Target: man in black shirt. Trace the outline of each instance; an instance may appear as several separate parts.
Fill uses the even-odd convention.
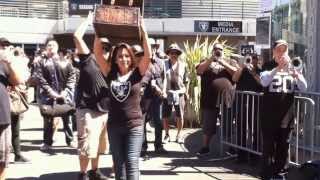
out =
[[[108,117],[108,108],[107,85],[101,72],[95,60],[95,56],[90,54],[90,51],[83,39],[83,36],[89,24],[92,23],[92,13],[89,13],[88,18],[79,26],[74,35],[74,40],[79,58],[79,68],[80,72],[79,83],[77,87],[78,92],[78,96],[76,100],[77,107],[76,120],[77,118],[78,140],[78,145],[80,165],[81,172],[78,177],[79,180],[87,180],[88,178],[91,180],[103,180],[108,179],[98,170],[99,156],[100,154],[105,152],[107,143],[106,136],[106,125]],[[90,161],[91,161],[91,169],[87,174],[87,168]],[[108,50],[104,53],[108,56]]]
[[[204,60],[196,66],[197,74],[201,76],[201,93],[200,102],[201,114],[203,126],[203,147],[198,151],[197,155],[207,155],[210,151],[209,147],[212,136],[216,134],[216,125],[219,112],[219,106],[220,102],[219,98],[222,97],[225,99],[229,99],[230,93],[233,86],[232,83],[232,76],[236,71],[237,69],[229,63],[227,61],[223,56],[223,48],[222,44],[216,43],[213,48],[212,57]],[[232,103],[224,101],[228,104]]]
[[[237,117],[236,121],[237,127],[237,143],[241,146],[246,147],[247,143],[247,133],[254,133],[249,135],[253,137],[253,147],[255,151],[259,151],[258,139],[259,135],[257,133],[258,126],[257,121],[258,121],[257,117],[258,107],[260,107],[258,103],[258,96],[248,95],[244,95],[240,94],[240,95],[236,97],[236,102],[234,108]],[[255,54],[251,55],[247,55],[244,60],[239,60],[239,67],[237,71],[233,77],[233,81],[237,83],[236,90],[243,91],[262,92],[262,87],[260,83],[260,78],[261,68],[258,67],[258,56]],[[247,157],[247,153],[239,148],[238,153],[238,162],[244,162],[248,159]],[[249,129],[249,132],[246,132],[247,128]],[[254,111],[252,112],[253,107],[254,107]]]

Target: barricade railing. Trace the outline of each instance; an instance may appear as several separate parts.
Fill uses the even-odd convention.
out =
[[[220,122],[220,134],[221,144],[229,146],[245,151],[260,155],[261,154],[260,147],[261,142],[260,138],[260,122],[259,118],[260,114],[260,105],[262,101],[262,94],[260,93],[244,91],[236,91],[233,104],[231,107],[225,107],[223,98],[221,98],[221,103],[220,108],[221,114],[219,122]],[[223,148],[223,146],[220,147]]]
[[[222,146],[228,146],[247,152],[259,155],[262,155],[262,136],[260,127],[262,112],[261,110],[263,93],[252,92],[248,91],[236,91],[234,99],[233,105],[228,107],[225,105],[221,97],[220,110],[221,115],[219,120],[220,126],[220,140],[221,144],[220,148],[220,152],[223,153],[224,147]],[[320,153],[319,138],[320,140],[320,123],[317,118],[319,113],[316,109],[319,109],[320,93],[301,93],[299,92],[295,94],[294,101],[294,124],[290,140],[289,161],[293,164],[297,165],[305,162],[309,160],[319,159]]]

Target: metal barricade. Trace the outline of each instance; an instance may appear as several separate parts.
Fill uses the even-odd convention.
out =
[[[291,164],[298,165],[303,163],[307,161],[316,159],[315,153],[317,148],[316,149],[315,139],[319,139],[315,136],[316,126],[315,116],[316,110],[315,101],[309,97],[301,96],[301,94],[295,95],[295,116],[294,127],[291,138],[290,145],[289,156],[289,160]]]
[[[230,146],[245,151],[260,155],[261,154],[260,147],[261,143],[260,136],[260,123],[259,119],[260,113],[260,107],[262,100],[262,94],[260,93],[244,91],[236,91],[232,107],[228,107],[224,106],[223,97],[220,106],[221,115],[219,120],[220,124],[220,142],[224,145]],[[221,145],[221,152],[223,147]]]
[[[246,91],[236,91],[232,108],[224,106],[223,98],[221,98],[220,109],[220,117],[219,121],[220,127],[220,140],[221,144],[220,148],[220,152],[223,153],[223,146],[228,146],[247,152],[259,155],[262,155],[262,143],[260,121],[262,115],[261,112],[262,99],[263,93],[259,93]],[[293,129],[290,143],[289,158],[290,163],[297,165],[310,160],[318,159],[320,155],[319,141],[320,135],[318,131],[320,130],[320,123],[318,119],[316,120],[319,108],[320,94],[310,93],[296,93],[294,100],[295,115],[294,116],[294,129]]]

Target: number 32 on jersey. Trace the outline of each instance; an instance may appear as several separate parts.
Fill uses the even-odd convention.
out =
[[[293,77],[289,74],[286,72],[281,72],[283,73],[278,73],[274,76],[272,81],[269,87],[269,92],[284,93],[292,93],[295,89],[295,81]]]

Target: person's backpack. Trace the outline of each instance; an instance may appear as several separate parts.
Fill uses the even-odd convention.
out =
[[[315,160],[317,161],[308,161],[308,162],[303,164],[298,168],[294,168],[288,171],[288,180],[320,180],[320,160]]]

